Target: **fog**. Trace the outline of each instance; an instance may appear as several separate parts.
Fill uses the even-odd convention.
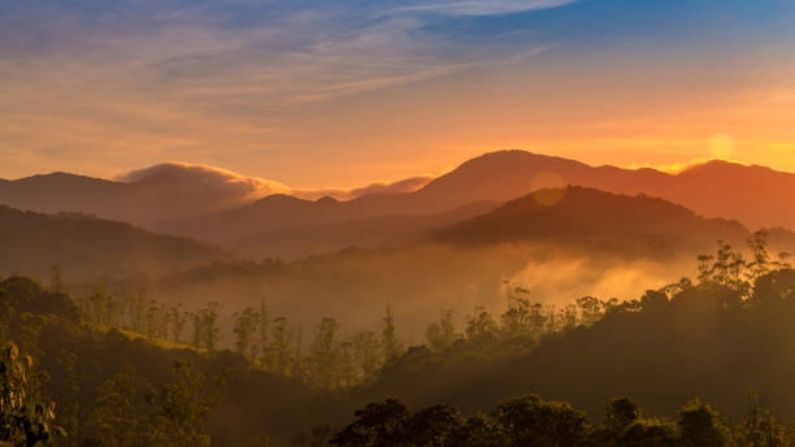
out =
[[[322,317],[333,317],[341,324],[343,332],[377,329],[387,306],[393,310],[401,337],[411,343],[420,343],[426,326],[439,318],[443,311],[452,310],[460,328],[475,308],[480,307],[498,315],[507,305],[506,289],[520,287],[527,290],[529,299],[543,304],[549,309],[566,305],[583,296],[590,295],[603,299],[616,298],[620,300],[636,298],[648,289],[659,288],[676,281],[695,267],[694,256],[684,256],[680,259],[630,258],[602,253],[589,254],[537,244],[507,244],[484,247],[461,248],[438,244],[419,244],[405,248],[347,252],[311,258],[276,267],[235,273],[184,275],[160,282],[153,290],[156,300],[182,303],[188,308],[198,308],[212,301],[221,303],[225,332],[229,333],[230,315],[248,306],[258,308],[264,302],[273,316],[287,316],[293,326],[308,335]]]

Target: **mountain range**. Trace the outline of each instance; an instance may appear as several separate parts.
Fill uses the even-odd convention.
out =
[[[177,164],[160,165],[131,173],[118,180],[109,180],[59,173],[0,182],[0,202],[16,208],[46,212],[76,211],[94,214],[99,217],[135,223],[151,230],[200,240],[243,252],[250,257],[276,256],[295,257],[335,250],[351,245],[388,245],[468,219],[495,209],[503,203],[545,188],[561,189],[568,185],[585,187],[616,194],[652,196],[683,206],[702,216],[736,220],[749,228],[770,227],[795,228],[795,175],[757,166],[748,166],[722,161],[714,161],[694,166],[675,174],[649,169],[626,169],[610,166],[591,166],[577,161],[516,150],[489,153],[465,162],[450,172],[433,179],[421,177],[385,185],[377,185],[346,191],[300,191],[275,182],[242,176],[215,168]]]
[[[153,228],[157,223],[192,216],[197,216],[244,205],[274,194],[288,194],[295,197],[314,199],[327,196],[349,199],[372,193],[396,193],[412,191],[426,184],[431,179],[424,177],[416,177],[392,183],[377,183],[354,189],[302,190],[292,189],[278,182],[242,175],[215,167],[177,163],[165,163],[132,171],[113,180],[94,178],[76,174],[60,172],[32,176],[15,180],[0,180],[0,203],[20,209],[47,213],[80,212],[103,218],[129,222]]]
[[[737,220],[750,228],[769,227],[795,228],[795,174],[782,173],[767,168],[716,161],[692,167],[678,174],[671,174],[649,169],[630,170],[609,166],[593,167],[576,161],[518,151],[504,151],[487,154],[464,163],[452,171],[433,180],[417,191],[397,194],[369,194],[344,202],[327,197],[314,201],[283,195],[270,196],[233,209],[164,223],[157,230],[207,240],[233,248],[242,242],[268,238],[264,236],[289,228],[298,239],[296,226],[316,230],[318,225],[340,225],[348,222],[380,216],[431,216],[455,211],[478,203],[485,209],[545,188],[560,188],[569,185],[588,187],[611,193],[632,195],[643,194],[682,205],[703,216]]]

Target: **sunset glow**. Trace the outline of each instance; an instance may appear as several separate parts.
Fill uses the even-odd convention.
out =
[[[108,178],[167,160],[212,165],[302,188],[346,187],[419,175],[438,175],[466,159],[487,151],[514,147],[598,164],[664,167],[719,157],[795,172],[795,135],[791,121],[795,103],[795,65],[791,53],[795,40],[795,5],[785,1],[623,1],[619,0],[452,2],[325,2],[322,8],[304,2],[244,1],[72,2],[9,0],[0,6],[0,178],[17,178],[44,171],[67,170]]]

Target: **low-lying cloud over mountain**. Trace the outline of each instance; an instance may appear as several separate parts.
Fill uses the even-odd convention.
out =
[[[431,181],[429,177],[417,177],[390,183],[377,183],[354,189],[333,188],[320,190],[295,189],[276,181],[244,175],[218,167],[178,162],[168,162],[128,172],[111,181],[66,173],[43,174],[16,180],[0,180],[0,203],[20,209],[51,213],[58,212],[83,212],[110,219],[120,220],[151,227],[159,222],[207,214],[244,205],[272,195],[289,195],[308,200],[316,200],[326,196],[342,200],[348,200],[372,194],[397,194],[415,191]]]
[[[254,199],[277,193],[284,193],[290,190],[287,186],[275,181],[246,176],[217,167],[174,162],[155,165],[147,168],[132,171],[119,177],[118,180],[128,183],[146,183],[154,185],[160,184],[172,189],[182,190],[186,192],[207,193],[241,200]]]

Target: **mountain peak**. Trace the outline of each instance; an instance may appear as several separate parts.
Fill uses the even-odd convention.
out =
[[[458,169],[473,165],[508,163],[518,162],[525,163],[537,163],[545,165],[551,165],[560,164],[570,166],[574,165],[586,167],[587,165],[578,161],[561,157],[536,153],[519,149],[507,149],[489,152],[469,160],[460,165]]]
[[[691,165],[684,169],[682,173],[697,171],[733,169],[737,169],[750,168],[755,167],[728,160],[717,159],[707,161]]]
[[[514,149],[487,153],[465,162],[452,171],[432,181],[418,192],[431,204],[451,201],[460,207],[466,199],[472,202],[481,201],[502,201],[509,200],[541,188],[555,186],[559,187],[568,184],[572,176],[590,169],[588,165],[572,160]]]
[[[326,195],[316,200],[315,202],[322,205],[330,205],[337,204],[340,202],[332,196]]]
[[[114,182],[108,180],[60,171],[43,174],[39,174],[22,178],[9,182],[21,185],[38,185],[43,187],[47,187],[57,185],[63,185],[67,183],[75,185],[86,185],[90,184],[103,185],[113,184]]]

